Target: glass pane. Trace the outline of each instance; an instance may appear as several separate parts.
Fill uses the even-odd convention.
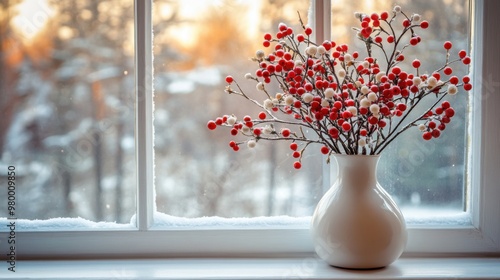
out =
[[[445,100],[449,100],[456,112],[451,123],[447,125],[440,137],[427,141],[422,140],[422,133],[416,128],[408,130],[400,136],[383,151],[379,167],[379,181],[394,197],[407,217],[424,216],[435,216],[438,212],[445,215],[464,210],[465,204],[466,139],[468,93],[461,90],[454,96],[447,96]],[[346,42],[360,50],[364,49],[363,43],[354,37],[351,26],[359,26],[359,20],[353,16],[354,12],[366,12],[364,13],[391,11],[394,5],[400,5],[409,17],[414,13],[421,15],[422,19],[430,22],[430,27],[426,30],[417,29],[417,33],[423,40],[416,46],[404,49],[405,59],[399,66],[404,70],[414,72],[411,62],[417,57],[422,63],[422,74],[431,74],[443,65],[446,53],[442,46],[445,41],[453,42],[452,54],[456,59],[458,51],[462,49],[469,50],[469,0],[451,0],[429,1],[422,0],[392,1],[352,1],[332,0],[332,39],[337,42]],[[461,77],[466,74],[465,67],[457,67],[453,75]],[[430,99],[428,103],[421,105],[419,113],[424,112],[432,103]]]
[[[223,90],[225,86],[224,77],[229,74],[236,78],[244,91],[250,94],[255,91],[255,83],[245,81],[241,76],[256,69],[256,63],[247,59],[255,56],[255,50],[262,49],[262,35],[267,32],[274,33],[279,22],[285,22],[295,30],[299,30],[297,11],[301,12],[303,21],[307,21],[306,13],[308,4],[301,1],[213,1],[196,2],[196,8],[188,1],[156,1],[154,14],[155,30],[155,116],[156,200],[159,211],[173,216],[190,217],[214,216],[231,217],[248,217],[281,215],[298,216],[311,215],[318,200],[324,192],[322,175],[324,159],[318,154],[309,153],[302,161],[301,171],[294,170],[290,149],[282,143],[259,142],[254,150],[243,147],[235,154],[227,145],[233,138],[223,133],[214,133],[206,129],[206,121],[225,114],[257,116],[259,109],[237,96],[228,96]],[[441,137],[429,142],[423,141],[420,130],[409,130],[395,141],[383,152],[379,172],[380,182],[391,192],[407,214],[425,214],[436,209],[455,212],[464,210],[464,185],[467,95],[464,91],[449,99],[457,113]],[[436,57],[443,54],[442,43],[447,40],[454,41],[454,50],[468,49],[468,1],[403,1],[398,3],[407,11],[418,13],[431,22],[431,28],[419,34],[425,39],[418,48],[405,50],[406,60],[400,66],[404,69],[411,67],[409,63],[416,57],[425,62],[426,69],[436,69],[441,65]],[[353,12],[390,11],[394,4],[386,1],[365,1],[359,2],[332,0],[332,39],[339,44],[346,43],[362,52],[364,47],[359,40],[355,40],[355,33],[350,27],[359,25]],[[445,17],[438,17],[436,11],[446,10]],[[279,92],[278,87],[269,92]],[[460,77],[465,73],[455,72]]]
[[[293,159],[287,144],[259,142],[254,149],[243,147],[236,153],[227,144],[233,139],[228,130],[215,133],[207,129],[207,121],[223,114],[234,114],[241,117],[247,114],[256,116],[260,110],[238,96],[229,96],[224,91],[226,84],[225,77],[230,74],[238,80],[245,91],[255,93],[255,83],[244,79],[245,73],[256,71],[258,64],[250,60],[258,49],[262,49],[263,33],[276,32],[279,22],[286,22],[296,30],[301,30],[297,10],[301,13],[302,18],[307,24],[308,1],[275,1],[271,0],[255,1],[155,1],[154,8],[155,34],[154,38],[155,94],[155,166],[156,202],[159,211],[173,216],[190,217],[216,216],[227,217],[249,217],[282,215],[299,216],[311,215],[317,200],[322,196],[322,166],[325,160],[319,155],[309,155],[303,159],[303,167],[299,173],[293,169]]]
[[[135,188],[136,182],[135,165],[134,118],[133,1],[113,0],[77,0],[67,1],[45,0],[0,1],[0,107],[2,111],[0,130],[0,175],[5,183],[8,166],[14,166],[16,174],[16,218],[21,219],[46,219],[60,217],[77,217],[96,222],[102,221],[128,223],[135,210]],[[8,216],[5,197],[1,194],[0,218]]]

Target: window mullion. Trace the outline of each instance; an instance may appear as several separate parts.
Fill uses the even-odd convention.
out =
[[[312,6],[312,14],[310,20],[311,24],[310,25],[314,31],[314,39],[317,43],[321,43],[325,40],[330,40],[331,34],[331,1],[316,0],[312,0],[311,4]]]
[[[152,0],[135,0],[135,51],[136,83],[135,87],[136,95],[136,132],[137,184],[137,226],[139,230],[147,230],[153,224],[154,198],[154,193],[153,142],[153,98],[152,77],[153,73],[152,62],[152,25],[151,20]]]
[[[308,18],[309,26],[314,29],[313,36],[313,40],[318,43],[322,43],[326,40],[331,40],[331,1],[316,0],[312,0],[310,6],[311,4],[311,12],[309,20]],[[322,174],[323,178],[323,191],[325,192],[331,187],[332,181],[331,182],[332,174],[336,175],[334,168],[334,164],[327,164],[325,159],[322,169],[323,168]]]

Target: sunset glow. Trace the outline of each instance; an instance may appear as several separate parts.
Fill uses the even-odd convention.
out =
[[[48,20],[55,14],[54,10],[49,6],[46,0],[25,0],[19,4],[15,7],[15,11],[17,14],[12,21],[15,28],[18,32],[24,39],[29,40],[33,38],[46,25]]]

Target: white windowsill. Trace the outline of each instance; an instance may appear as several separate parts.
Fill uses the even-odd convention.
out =
[[[0,274],[0,278],[7,279],[382,279],[386,280],[397,279],[500,279],[500,258],[402,258],[386,268],[366,271],[340,269],[331,267],[320,260],[312,257],[307,258],[274,258],[264,259],[260,258],[212,259],[143,259],[109,260],[37,261],[17,261],[16,266],[16,272],[9,272],[4,265]]]

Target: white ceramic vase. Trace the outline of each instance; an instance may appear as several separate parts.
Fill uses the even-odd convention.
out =
[[[316,253],[331,266],[354,269],[370,269],[384,267],[396,260],[402,253],[406,244],[407,232],[404,218],[396,204],[385,190],[380,185],[377,181],[376,172],[379,156],[355,155],[334,155],[338,165],[338,176],[333,186],[327,191],[318,204],[312,218],[311,231]]]

